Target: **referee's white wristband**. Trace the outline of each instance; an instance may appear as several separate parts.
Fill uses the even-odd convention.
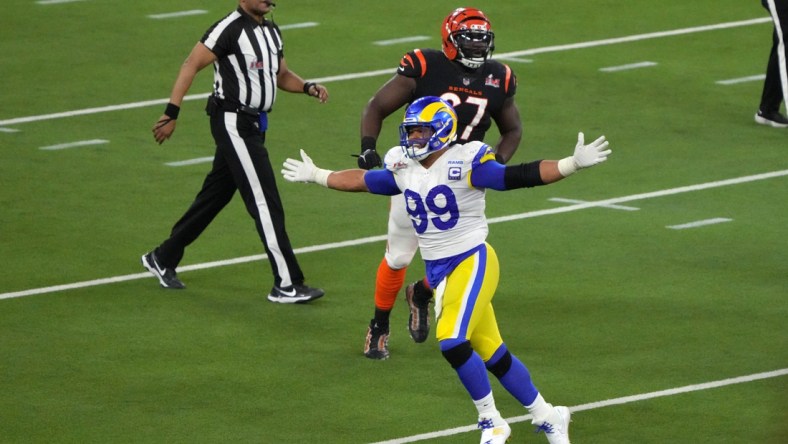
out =
[[[329,176],[333,171],[325,169],[316,168],[313,176],[314,182],[325,187],[328,187],[327,181]]]
[[[578,169],[573,156],[569,156],[558,161],[557,165],[559,172],[563,177],[567,177],[575,173]]]

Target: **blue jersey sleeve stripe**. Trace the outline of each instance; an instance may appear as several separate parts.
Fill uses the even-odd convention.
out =
[[[384,195],[394,195],[402,193],[397,185],[392,172],[388,170],[370,170],[365,173],[364,178],[365,182],[370,193]]]
[[[497,190],[505,190],[504,174],[505,166],[495,161],[495,156],[490,146],[485,144],[479,150],[472,161],[471,172],[468,177],[471,185],[476,188],[489,188]]]

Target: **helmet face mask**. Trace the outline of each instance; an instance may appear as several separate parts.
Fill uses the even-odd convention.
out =
[[[452,38],[458,49],[459,61],[465,65],[474,68],[481,66],[490,54],[493,38],[493,34],[489,32],[461,31],[454,34]],[[473,64],[473,66],[469,66],[467,62]]]
[[[494,49],[494,34],[491,28],[491,24],[482,11],[474,8],[458,8],[445,19],[442,29],[442,45],[444,54],[450,59],[458,62],[471,69],[479,68],[491,55]]]
[[[400,135],[400,144],[404,147],[408,157],[414,160],[422,160],[430,154],[448,146],[456,139],[457,121],[456,113],[449,103],[437,97],[431,96],[426,96],[416,100],[407,108],[403,122],[399,127]]]

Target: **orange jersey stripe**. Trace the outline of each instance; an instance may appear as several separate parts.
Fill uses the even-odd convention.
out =
[[[413,61],[408,53],[403,56],[403,59],[400,64],[403,68],[407,65],[411,66],[412,68],[414,65]]]
[[[421,77],[423,77],[426,75],[427,67],[427,63],[425,58],[421,50],[417,49],[413,51],[419,60],[421,65]]]
[[[508,65],[504,65],[506,71],[505,78],[505,87],[504,89],[505,93],[508,93],[508,89],[512,73],[511,69]]]

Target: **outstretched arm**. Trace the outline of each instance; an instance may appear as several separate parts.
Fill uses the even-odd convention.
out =
[[[604,136],[601,136],[592,142],[586,145],[584,141],[584,136],[582,132],[578,134],[578,140],[573,155],[560,160],[544,160],[510,166],[504,166],[497,162],[485,162],[473,170],[471,181],[475,187],[499,190],[504,190],[545,185],[559,181],[581,169],[591,167],[605,161],[611,152],[609,145]]]
[[[605,136],[601,136],[592,142],[586,145],[584,141],[584,135],[581,131],[578,135],[578,140],[573,155],[557,161],[553,160],[544,160],[539,163],[539,177],[542,183],[546,185],[563,179],[573,174],[581,169],[590,167],[606,161],[608,156],[612,151],[608,148],[609,144]]]
[[[329,188],[342,191],[357,192],[368,192],[369,190],[365,181],[364,178],[366,171],[362,169],[347,169],[349,170],[344,170],[332,172],[328,177],[326,186]]]
[[[282,174],[285,179],[291,182],[313,182],[326,187],[342,191],[355,192],[365,192],[369,191],[364,178],[366,171],[361,169],[352,169],[333,172],[329,170],[318,168],[304,150],[300,150],[302,160],[291,159],[289,158],[284,162],[283,167]]]

